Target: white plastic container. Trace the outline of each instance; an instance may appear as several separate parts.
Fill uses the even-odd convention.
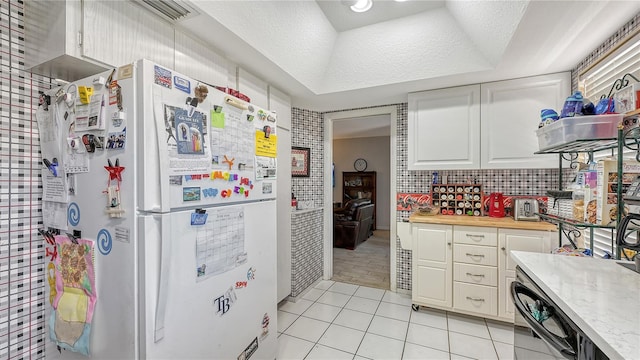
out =
[[[549,148],[579,140],[600,139],[612,139],[617,138],[618,123],[619,125],[623,118],[623,114],[607,114],[605,115],[598,115],[582,116],[563,118],[551,124],[536,130],[540,150],[545,150]]]

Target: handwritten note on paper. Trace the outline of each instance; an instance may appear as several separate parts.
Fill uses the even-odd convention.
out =
[[[196,264],[197,266],[196,277],[198,281],[210,276],[223,273],[233,269],[247,261],[247,253],[245,250],[245,235],[244,212],[244,208],[222,208],[211,212],[209,215],[209,220],[206,224],[198,226],[196,237]]]
[[[256,152],[255,151],[256,156],[262,156],[275,158],[277,154],[277,136],[275,135],[265,136],[265,132],[261,130],[256,130],[255,140],[256,142],[255,148]]]
[[[254,123],[248,120],[241,110],[232,106],[224,106],[224,113],[216,112],[224,115],[224,128],[217,127],[212,124],[210,142],[211,140],[211,152],[214,168],[222,169],[228,167],[220,160],[226,156],[235,159],[235,164],[242,164],[242,168],[248,170],[252,170],[254,166],[255,148],[255,132]],[[216,113],[212,113],[212,121],[214,114]]]

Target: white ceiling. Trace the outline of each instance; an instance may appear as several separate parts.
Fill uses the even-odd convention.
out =
[[[334,0],[316,0],[316,2],[324,14],[336,31],[341,32],[394,19],[398,19],[404,17],[438,8],[442,8],[446,5],[444,0],[414,1],[397,2],[395,1],[374,1],[373,6],[370,10],[365,13],[357,13],[352,11],[340,1]]]
[[[207,42],[232,61],[291,96],[293,106],[318,111],[326,111],[406,102],[410,92],[570,70],[640,10],[640,1],[520,0],[503,1],[481,0],[413,1],[398,3],[388,0],[375,0],[371,13],[353,14],[338,1],[291,0],[287,1],[224,1],[190,0],[201,13],[180,23]],[[413,6],[408,15],[399,6]]]

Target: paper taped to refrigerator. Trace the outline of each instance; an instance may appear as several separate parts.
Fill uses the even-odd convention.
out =
[[[206,224],[202,225],[198,225],[198,229],[196,233],[196,263],[197,267],[196,272],[198,281],[214,275],[220,274],[231,270],[247,261],[247,253],[245,249],[245,235],[244,208],[222,208],[209,211],[209,218]]]
[[[166,144],[170,175],[183,175],[195,173],[202,173],[210,171],[210,158],[209,154],[207,116],[201,111],[190,105],[182,106],[165,103],[157,89],[154,93],[156,123],[165,125],[157,127],[158,141]]]

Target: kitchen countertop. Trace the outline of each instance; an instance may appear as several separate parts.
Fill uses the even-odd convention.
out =
[[[512,217],[495,218],[486,216],[440,215],[436,215],[426,216],[413,214],[409,218],[409,222],[414,223],[441,224],[448,225],[459,225],[470,226],[491,227],[530,230],[557,231],[557,226],[547,222],[541,221],[515,221]]]
[[[584,257],[577,257],[514,251],[510,255],[524,271],[601,350],[611,359],[640,359],[640,274],[616,264],[616,261]]]

